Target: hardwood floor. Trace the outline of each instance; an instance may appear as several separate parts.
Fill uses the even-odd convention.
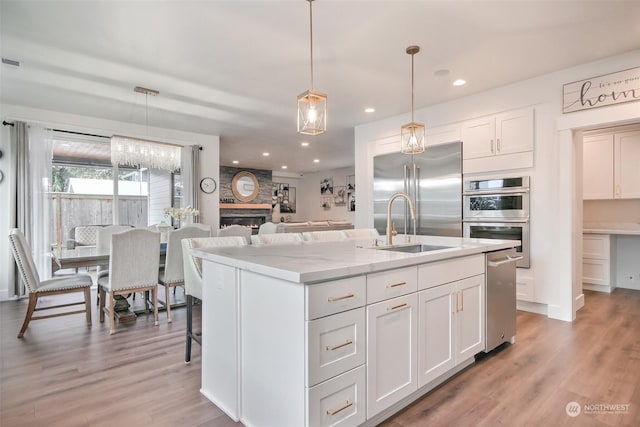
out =
[[[16,339],[26,308],[26,301],[0,302],[0,426],[110,426],[114,425],[163,426],[238,426],[199,393],[200,377],[200,347],[194,344],[191,365],[183,365],[186,310],[172,310],[173,324],[167,324],[165,313],[160,314],[160,327],[153,326],[153,315],[139,317],[133,325],[117,325],[115,336],[109,336],[109,323],[99,324],[97,309],[93,313],[94,325],[87,329],[83,315],[60,317],[32,322],[22,340]],[[383,423],[384,427],[434,426],[640,426],[640,292],[618,289],[611,295],[585,291],[586,303],[573,324],[519,311],[516,343],[484,357],[468,369]],[[630,404],[624,414],[605,413],[568,416],[564,407],[572,401],[584,404]]]

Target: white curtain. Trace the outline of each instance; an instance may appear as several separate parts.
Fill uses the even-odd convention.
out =
[[[38,272],[42,281],[51,277],[51,260],[50,256],[51,250],[52,201],[50,192],[52,172],[52,150],[53,142],[51,130],[37,125],[30,125],[28,133],[29,147],[29,168],[31,203],[31,238],[30,243]]]
[[[181,157],[181,175],[183,187],[182,190],[182,207],[189,206],[199,211],[198,192],[200,175],[199,162],[199,156],[200,146],[196,145],[182,147]],[[186,216],[185,223],[188,224],[199,221],[199,217]]]

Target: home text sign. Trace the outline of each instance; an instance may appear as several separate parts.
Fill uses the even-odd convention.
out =
[[[640,100],[640,67],[565,84],[563,87],[563,113],[567,113],[627,102]]]

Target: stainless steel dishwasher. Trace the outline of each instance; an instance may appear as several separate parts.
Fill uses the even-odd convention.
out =
[[[489,352],[504,342],[514,342],[516,329],[516,262],[523,257],[518,255],[515,248],[486,253],[486,288],[485,311],[486,318],[485,325],[485,352]]]

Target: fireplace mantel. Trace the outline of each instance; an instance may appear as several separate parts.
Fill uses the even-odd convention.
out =
[[[273,205],[266,203],[268,204],[258,204],[238,203],[221,203],[219,206],[220,209],[266,209],[271,210]]]

